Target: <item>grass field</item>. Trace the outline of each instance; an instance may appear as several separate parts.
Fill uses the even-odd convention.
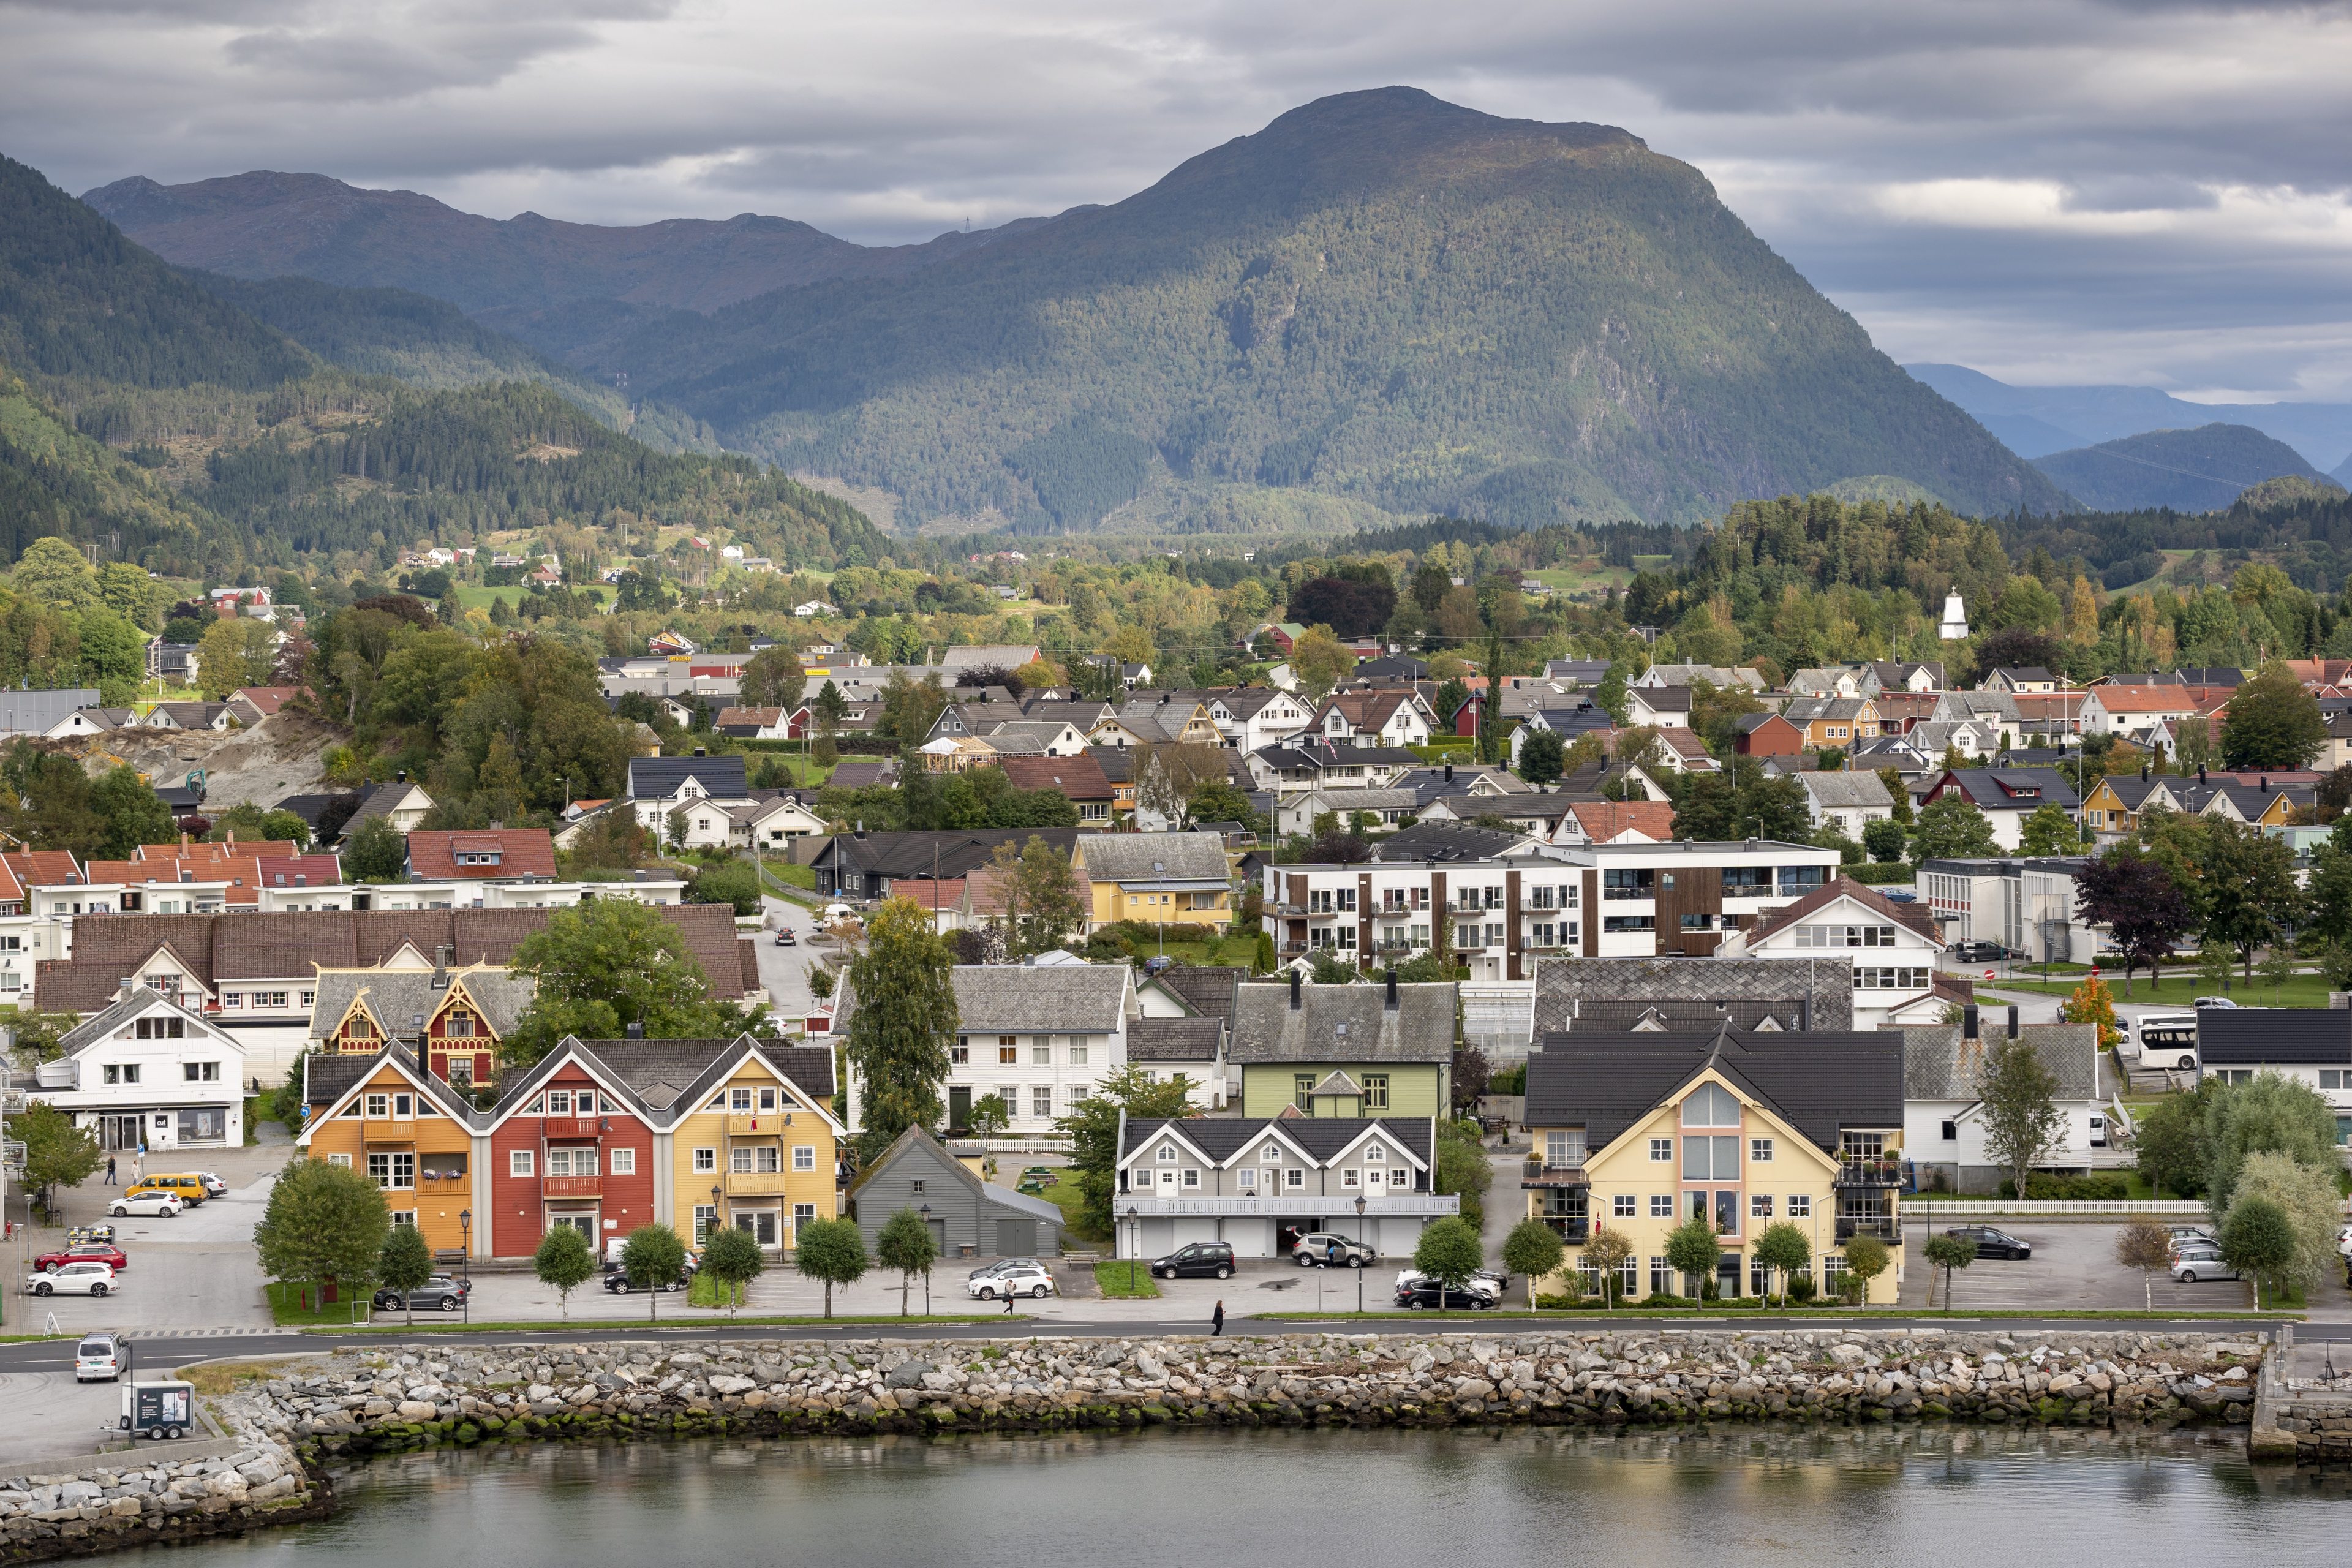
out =
[[[457,591],[461,605],[467,610],[479,609],[488,613],[494,600],[503,597],[513,606],[528,595],[528,589],[521,586],[495,587],[468,584],[457,584]],[[584,584],[586,591],[594,595],[601,604],[610,602],[616,591],[607,584]]]
[[[2127,997],[2119,971],[2106,970],[2101,974],[2114,1001],[2141,1005],[2161,1005],[2189,1008],[2200,994],[2225,994],[2243,1006],[2273,1006],[2296,1008],[2323,1008],[2327,1005],[2329,987],[2326,978],[2315,973],[2296,973],[2278,991],[2257,981],[2249,988],[2241,973],[2235,973],[2226,994],[2200,980],[2194,972],[2166,973],[2160,982],[2152,982],[2144,975],[2135,979]],[[2021,979],[1977,983],[1979,990],[2067,996],[2081,985],[2080,978],[2045,982]]]
[[[1258,947],[1255,935],[1230,937],[1213,937],[1197,941],[1180,940],[1172,936],[1162,946],[1157,940],[1139,942],[1137,955],[1139,959],[1158,956],[1162,953],[1183,963],[1198,965],[1233,965],[1248,968],[1254,964]]]
[[[1082,1226],[1083,1195],[1074,1175],[1045,1188],[1042,1195],[1063,1212],[1065,1229],[1072,1239],[1096,1244],[1099,1244],[1108,1239],[1106,1236],[1087,1230]]]
[[[1633,573],[1624,568],[1602,565],[1597,557],[1576,566],[1550,568],[1522,574],[1523,577],[1541,582],[1557,595],[1571,597],[1588,594],[1597,594],[1609,587],[1623,588],[1631,580]]]
[[[341,1300],[320,1306],[320,1287],[314,1282],[273,1281],[267,1288],[275,1322],[282,1326],[346,1326],[369,1321],[368,1300],[373,1288],[368,1282],[343,1282],[339,1288]],[[354,1299],[359,1305],[354,1318]],[[303,1304],[306,1291],[310,1305]]]
[[[1095,1265],[1095,1279],[1102,1296],[1108,1299],[1158,1299],[1161,1293],[1153,1279],[1138,1262],[1106,1262]]]

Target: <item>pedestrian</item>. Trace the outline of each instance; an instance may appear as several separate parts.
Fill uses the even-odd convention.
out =
[[[1005,1306],[1004,1310],[1006,1315],[1013,1315],[1014,1309],[1014,1298],[1008,1288],[1005,1299]]]
[[[116,1184],[116,1173],[117,1170],[115,1158],[110,1154],[106,1162],[104,1184]]]
[[[142,1178],[142,1162],[135,1157],[131,1171],[131,1184],[136,1185]]]
[[[1215,1305],[1213,1316],[1213,1337],[1221,1337],[1225,1316],[1223,1305],[1220,1299]]]

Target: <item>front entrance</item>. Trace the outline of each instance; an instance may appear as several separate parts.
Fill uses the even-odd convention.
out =
[[[140,1147],[143,1120],[142,1114],[107,1114],[100,1116],[98,1128],[101,1148],[108,1151],[134,1151]]]
[[[1741,1254],[1722,1251],[1718,1256],[1717,1277],[1717,1282],[1719,1298],[1726,1300],[1735,1300],[1740,1297]]]
[[[970,1128],[972,1091],[970,1086],[950,1086],[949,1089],[948,1127],[951,1133],[961,1134]]]
[[[749,1210],[737,1209],[732,1215],[735,1228],[751,1235],[762,1249],[773,1249],[778,1244],[778,1211],[772,1208]]]
[[[596,1210],[551,1212],[549,1216],[549,1229],[568,1226],[578,1231],[593,1250],[598,1241],[599,1232]]]

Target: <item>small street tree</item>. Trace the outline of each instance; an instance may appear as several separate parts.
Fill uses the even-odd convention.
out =
[[[2043,1062],[2037,1047],[2021,1036],[1999,1040],[1987,1053],[1978,1079],[1987,1151],[1997,1166],[2011,1173],[2017,1197],[2025,1198],[2030,1171],[2056,1147],[2065,1126],[2063,1114],[2053,1102],[2061,1086],[2057,1075]]]
[[[2032,857],[2047,857],[2073,852],[2081,843],[2080,830],[2063,807],[2053,803],[2046,803],[2027,816],[2021,827],[2021,853]]]
[[[331,1292],[343,1279],[363,1280],[379,1258],[391,1220],[382,1192],[367,1174],[310,1157],[290,1161],[274,1183],[264,1215],[255,1227],[256,1246],[264,1272],[279,1281],[304,1284],[316,1282]]]
[[[822,1220],[800,1227],[795,1247],[795,1260],[801,1274],[824,1282],[824,1317],[831,1319],[834,1287],[853,1284],[867,1271],[869,1261],[861,1230],[856,1221],[845,1218]]]
[[[2210,932],[2196,955],[2199,986],[2207,992],[2227,994],[2231,988],[2231,966],[2233,955],[2230,948]]]
[[[1869,1284],[1891,1265],[1891,1254],[1885,1245],[1874,1236],[1855,1236],[1845,1244],[1844,1252],[1847,1271],[1864,1282],[1860,1303],[1867,1310]]]
[[[1622,1272],[1626,1262],[1633,1255],[1633,1242],[1624,1233],[1611,1229],[1594,1231],[1584,1248],[1583,1261],[1597,1276],[1606,1309],[1612,1310],[1622,1283]]]
[[[1526,1274],[1529,1310],[1533,1310],[1536,1279],[1549,1277],[1560,1270],[1565,1250],[1559,1235],[1543,1221],[1530,1217],[1515,1226],[1506,1237],[1501,1255],[1507,1268]]]
[[[406,1324],[414,1326],[414,1293],[423,1289],[431,1278],[433,1268],[432,1255],[418,1228],[410,1223],[391,1225],[379,1250],[375,1273],[381,1285],[401,1292]]]
[[[901,1273],[901,1317],[908,1316],[908,1301],[912,1277],[918,1272],[928,1274],[938,1253],[928,1225],[917,1209],[901,1208],[883,1226],[877,1237],[876,1256],[880,1266]]]
[[[593,1250],[586,1237],[572,1225],[554,1226],[544,1234],[532,1258],[536,1279],[558,1292],[562,1319],[568,1323],[568,1299],[571,1292],[593,1275],[597,1266]]]
[[[1915,868],[1928,858],[1958,858],[1991,857],[2000,854],[1989,819],[1980,808],[1954,793],[1944,795],[1919,809],[1916,823],[1909,837],[1908,856]]]
[[[355,881],[389,880],[401,875],[406,861],[405,838],[394,828],[389,818],[380,815],[362,818],[349,833],[341,854],[345,872]]]
[[[1785,1300],[1790,1278],[1809,1268],[1811,1261],[1811,1240],[1805,1229],[1785,1219],[1767,1226],[1752,1244],[1757,1261],[1780,1280],[1780,1294]]]
[[[2067,1022],[2076,1024],[2096,1024],[2098,1049],[2113,1049],[2122,1040],[2122,1032],[2116,1020],[2112,996],[2100,976],[2089,975],[2061,1006],[2061,1016]]]
[[[869,1159],[886,1150],[908,1126],[937,1128],[945,1113],[939,1089],[950,1071],[949,1043],[957,1030],[959,1015],[950,980],[952,954],[932,930],[929,914],[910,899],[893,897],[875,915],[867,927],[866,949],[850,963],[849,977],[856,1003],[848,1028],[846,1055],[859,1079],[864,1152]]]
[[[2120,1267],[2142,1272],[2146,1309],[2152,1311],[2152,1272],[2169,1267],[2173,1241],[2168,1229],[2152,1218],[2141,1217],[2129,1222],[2117,1233],[2115,1250],[2116,1260]]]
[[[1966,1269],[1976,1258],[1975,1245],[1964,1237],[1938,1235],[1928,1237],[1922,1247],[1923,1257],[1933,1269],[1941,1269],[1945,1282],[1945,1310],[1952,1309],[1952,1272],[1957,1269]],[[1931,1307],[1933,1280],[1931,1272]]]
[[[2261,1288],[2267,1280],[2275,1300],[2279,1278],[2294,1263],[2296,1249],[2294,1232],[2286,1214],[2275,1204],[2261,1197],[2250,1197],[2231,1206],[2220,1238],[2222,1256],[2233,1268],[2255,1276],[2257,1288],[2256,1310],[2262,1310]]]
[[[632,1287],[647,1290],[650,1321],[657,1321],[656,1300],[661,1290],[674,1284],[684,1272],[688,1248],[675,1229],[662,1224],[650,1224],[633,1231],[624,1245],[619,1264]]]
[[[1706,1282],[1716,1278],[1721,1250],[1716,1227],[1705,1215],[1694,1215],[1667,1234],[1664,1254],[1670,1267],[1684,1277],[1686,1296],[1695,1300],[1702,1299]]]
[[[1413,1257],[1415,1270],[1440,1284],[1439,1310],[1444,1312],[1447,1293],[1458,1291],[1484,1263],[1483,1247],[1477,1232],[1459,1217],[1449,1216],[1436,1220],[1422,1231]]]
[[[735,1317],[745,1288],[765,1269],[766,1258],[751,1233],[734,1227],[715,1228],[707,1238],[700,1261],[700,1272],[711,1278],[725,1289],[730,1321]]]
[[[106,1158],[95,1129],[76,1128],[72,1114],[36,1100],[10,1122],[11,1131],[26,1147],[24,1185],[27,1191],[38,1194],[45,1207],[55,1207],[54,1189],[78,1184],[103,1165]]]

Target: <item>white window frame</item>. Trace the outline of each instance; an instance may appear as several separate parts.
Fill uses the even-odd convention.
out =
[[[529,1179],[535,1175],[535,1154],[533,1151],[520,1150],[509,1152],[509,1174],[511,1178]]]

